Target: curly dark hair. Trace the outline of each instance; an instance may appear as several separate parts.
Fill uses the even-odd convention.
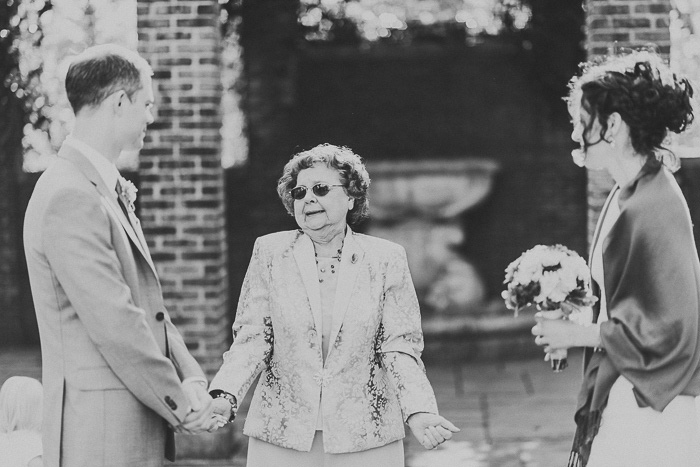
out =
[[[355,200],[353,208],[347,212],[347,221],[349,225],[355,225],[367,217],[369,213],[369,204],[368,191],[370,179],[362,159],[349,148],[327,144],[322,144],[294,155],[285,166],[277,185],[277,192],[287,211],[290,215],[294,216],[294,201],[289,191],[296,186],[298,174],[303,170],[312,167],[318,163],[324,164],[328,167],[338,170],[346,194]]]
[[[584,72],[580,79],[572,81],[572,96],[580,89],[580,105],[592,116],[586,126],[584,134],[589,133],[596,119],[601,124],[600,139],[605,139],[608,117],[615,112],[619,113],[622,119],[629,127],[632,147],[639,154],[648,158],[657,157],[664,151],[662,145],[669,131],[680,134],[694,119],[692,102],[693,88],[687,79],[678,77],[667,68],[660,69],[661,65],[650,60],[635,61],[633,66],[620,71],[619,66],[611,65],[594,66]]]

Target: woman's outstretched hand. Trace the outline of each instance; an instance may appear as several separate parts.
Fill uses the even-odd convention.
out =
[[[452,439],[452,434],[461,431],[456,426],[442,416],[435,414],[423,412],[413,413],[408,419],[407,422],[415,438],[427,449],[433,449],[447,440]]]

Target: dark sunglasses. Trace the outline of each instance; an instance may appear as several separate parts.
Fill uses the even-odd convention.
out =
[[[324,183],[318,183],[311,188],[313,194],[319,197],[326,196],[330,191],[332,187],[341,187],[345,185],[337,184],[331,185]],[[307,186],[300,185],[290,190],[291,197],[296,200],[301,200],[305,198],[308,190]]]

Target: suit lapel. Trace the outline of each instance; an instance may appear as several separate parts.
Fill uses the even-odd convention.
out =
[[[93,183],[101,195],[106,201],[107,205],[111,207],[111,213],[120,223],[133,243],[147,262],[157,278],[155,267],[146,249],[145,243],[142,244],[140,239],[134,228],[124,214],[118,203],[114,189],[107,188],[102,178],[92,164],[78,151],[65,144],[57,155],[75,164],[91,183]]]
[[[322,309],[319,283],[317,270],[315,262],[315,251],[311,240],[306,234],[300,234],[293,248],[293,254],[300,274],[307,293],[316,330],[317,348],[322,349]]]
[[[352,230],[348,227],[344,243],[341,259],[341,266],[339,269],[339,274],[334,304],[332,319],[332,325],[329,343],[328,356],[333,352],[334,343],[342,326],[344,318],[348,308],[358,273],[360,271],[364,256],[364,251],[356,241]]]
[[[142,252],[145,256],[148,262],[152,264],[152,259],[150,255],[145,237],[144,237],[140,221],[139,220],[134,213],[129,213],[129,220],[131,221],[131,225],[135,231],[143,247],[143,251]]]

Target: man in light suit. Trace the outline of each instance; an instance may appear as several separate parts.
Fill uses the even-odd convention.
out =
[[[25,215],[24,239],[28,268],[41,339],[43,380],[45,395],[43,437],[45,467],[162,466],[164,457],[174,460],[174,431],[194,433],[208,428],[211,418],[211,399],[206,390],[207,379],[172,323],[163,303],[160,283],[132,205],[136,189],[120,176],[114,164],[122,151],[141,149],[147,126],[154,121],[151,111],[154,99],[151,80],[152,70],[146,61],[135,53],[112,44],[89,48],[73,61],[66,76],[66,93],[76,115],[74,130],[62,147],[54,164],[39,178]]]

